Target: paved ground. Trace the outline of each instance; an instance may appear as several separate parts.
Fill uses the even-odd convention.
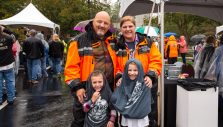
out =
[[[73,118],[72,113],[72,98],[69,93],[68,87],[64,84],[63,77],[60,78],[51,76],[51,74],[48,78],[40,79],[38,84],[33,85],[26,82],[25,73],[21,71],[16,79],[16,85],[17,93],[14,105],[7,105],[6,101],[0,108],[0,127],[70,127]]]

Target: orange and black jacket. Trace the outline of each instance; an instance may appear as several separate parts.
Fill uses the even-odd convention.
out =
[[[92,22],[90,22],[85,28],[87,32],[81,34],[77,36],[70,42],[68,50],[66,63],[64,73],[65,77],[65,81],[71,89],[73,91],[75,91],[81,88],[84,88],[88,77],[90,74],[94,69],[93,46],[95,46],[100,45],[99,38],[98,40],[94,31],[93,32]],[[113,63],[114,69],[115,71],[116,63],[116,56],[114,48],[115,46],[115,42],[116,42],[112,36],[111,37],[112,34],[108,31],[105,36],[105,42],[107,46],[108,51],[111,57]],[[114,77],[116,73],[114,70]]]
[[[148,38],[138,33],[137,32],[138,42],[135,48],[134,58],[140,61],[142,64],[144,70],[144,74],[152,78],[155,77],[159,76],[161,74],[162,64],[162,58],[160,53],[158,49],[154,43]],[[116,46],[116,51],[118,67],[115,68],[119,70],[116,70],[117,74],[116,76],[116,80],[119,78],[121,73],[124,72],[124,67],[128,59],[130,59],[130,51],[125,44],[124,38],[122,37],[121,36]]]
[[[178,45],[176,40],[174,36],[172,34],[169,38],[169,39],[166,46],[166,53],[164,54],[168,55],[165,57],[169,58],[178,57]]]

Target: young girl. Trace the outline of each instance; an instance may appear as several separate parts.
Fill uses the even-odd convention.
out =
[[[116,115],[116,111],[114,110],[112,110],[112,108],[109,103],[110,102],[110,98],[112,94],[108,83],[104,75],[101,71],[97,70],[95,71],[93,71],[89,77],[88,80],[86,88],[86,95],[85,102],[83,105],[83,109],[86,114],[84,123],[84,127],[114,127],[114,124]]]
[[[111,100],[111,102],[115,108],[122,116],[121,124],[122,126],[135,127],[144,127],[149,125],[149,121],[148,116],[151,110],[151,93],[150,88],[145,85],[144,82],[144,74],[143,70],[142,65],[138,60],[134,59],[129,59],[125,65],[124,72],[120,86],[117,86],[117,87],[112,95]]]

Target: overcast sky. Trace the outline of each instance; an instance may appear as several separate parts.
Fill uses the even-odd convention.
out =
[[[114,3],[118,0],[111,0],[112,3]]]

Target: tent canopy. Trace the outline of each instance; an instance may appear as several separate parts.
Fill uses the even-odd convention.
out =
[[[51,28],[55,30],[55,28],[59,28],[59,25],[54,23],[54,22],[51,21],[42,14],[31,2],[29,5],[20,12],[17,14],[11,17],[6,19],[0,20],[0,24],[3,25],[22,25],[20,24],[27,25],[35,25],[44,27]]]
[[[166,0],[164,12],[179,12],[196,15],[209,18],[219,22],[223,23],[223,14],[222,16],[223,8],[223,0],[167,0],[169,1]],[[121,16],[130,15],[136,15],[150,13],[153,3],[154,0],[121,0],[121,6],[119,15]],[[158,9],[157,8],[158,6],[156,5],[154,12],[157,12]],[[155,0],[157,1],[159,0]]]
[[[216,27],[216,34],[221,33],[223,30],[223,25],[221,26]]]

